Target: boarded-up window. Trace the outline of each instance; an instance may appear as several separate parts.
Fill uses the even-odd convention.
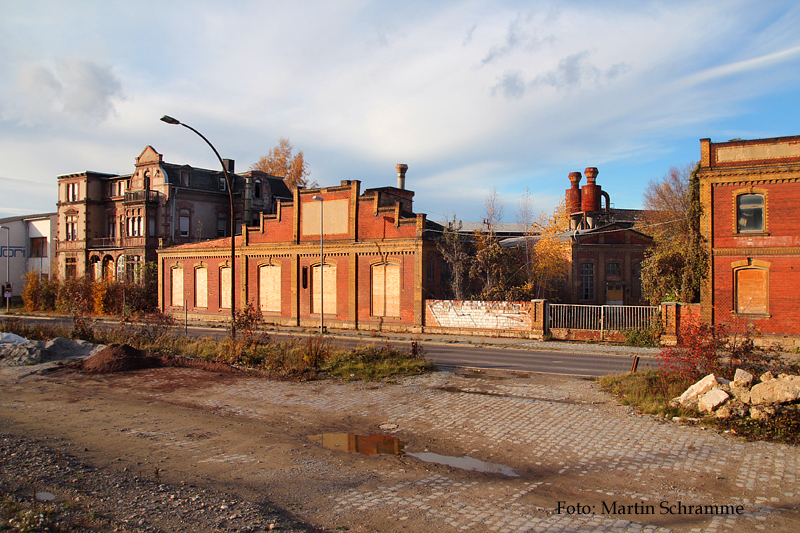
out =
[[[184,292],[183,267],[176,267],[171,269],[171,305],[174,307],[181,307],[184,303]]]
[[[219,292],[220,296],[220,308],[231,309],[231,275],[232,271],[229,267],[220,269],[220,288]]]
[[[768,270],[752,268],[741,269],[736,271],[736,312],[740,314],[767,314],[768,310],[767,286],[768,278]]]
[[[320,278],[320,272],[319,265],[314,266],[312,270],[312,313],[320,313],[320,286],[322,284],[324,312],[326,314],[336,314],[337,305],[336,304],[336,266],[331,264],[325,264],[322,278]]]
[[[260,307],[262,311],[266,311],[281,312],[281,269],[280,265],[262,265],[259,270],[259,285]]]
[[[195,307],[206,308],[208,307],[208,273],[207,268],[203,267],[195,268]]]
[[[372,316],[400,317],[400,266],[395,264],[383,263],[372,266]]]

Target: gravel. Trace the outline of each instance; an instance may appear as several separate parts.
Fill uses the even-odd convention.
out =
[[[243,501],[231,495],[189,484],[160,483],[158,470],[154,470],[151,476],[143,476],[108,468],[101,470],[84,464],[65,451],[72,444],[54,439],[44,441],[8,433],[0,433],[0,530],[25,524],[32,531],[203,532],[231,531],[246,532],[278,531],[295,532],[323,531],[294,519],[283,511],[273,508],[268,501],[257,502]]]

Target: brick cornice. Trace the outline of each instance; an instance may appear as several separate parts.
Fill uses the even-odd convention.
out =
[[[800,256],[800,247],[732,247],[730,248],[715,248],[712,252],[714,256],[795,256]]]

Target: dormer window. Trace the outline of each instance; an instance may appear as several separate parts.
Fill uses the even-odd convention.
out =
[[[220,177],[219,180],[219,191],[220,191],[224,192],[227,191],[227,185],[226,181],[224,177]]]
[[[189,179],[190,175],[189,171],[185,170],[181,170],[183,171],[180,171],[180,178],[181,186],[188,187],[189,185]]]
[[[737,233],[756,232],[764,232],[764,196],[761,194],[743,194],[738,196],[736,201],[737,221]]]
[[[260,199],[262,195],[262,184],[260,180],[256,180],[255,182],[254,189],[254,197]]]

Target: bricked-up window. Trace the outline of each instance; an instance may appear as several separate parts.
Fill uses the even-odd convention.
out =
[[[195,307],[202,308],[208,308],[208,270],[204,267],[199,267],[195,269]]]
[[[386,263],[372,265],[372,315],[386,317],[400,317],[400,266],[395,264]]]
[[[595,267],[594,263],[580,263],[580,279],[579,298],[583,301],[595,300]]]
[[[174,307],[182,307],[184,304],[184,288],[183,267],[172,267],[170,271],[171,275],[171,305]]]
[[[735,271],[736,305],[736,313],[744,315],[768,315],[768,270],[760,268],[743,268]]]
[[[259,294],[260,308],[262,311],[281,312],[281,266],[279,265],[262,265],[259,269]]]
[[[225,267],[220,269],[220,288],[219,292],[220,296],[220,309],[231,309],[231,297],[232,293],[231,288],[231,277],[232,271],[230,267]]]
[[[336,314],[337,306],[337,292],[336,265],[332,264],[324,264],[322,279],[320,276],[320,270],[319,265],[312,266],[311,276],[312,300],[312,313],[320,313],[320,295],[322,288],[324,310],[324,314]]]
[[[743,194],[737,197],[737,232],[741,233],[746,232],[764,232],[764,196],[760,194]]]

